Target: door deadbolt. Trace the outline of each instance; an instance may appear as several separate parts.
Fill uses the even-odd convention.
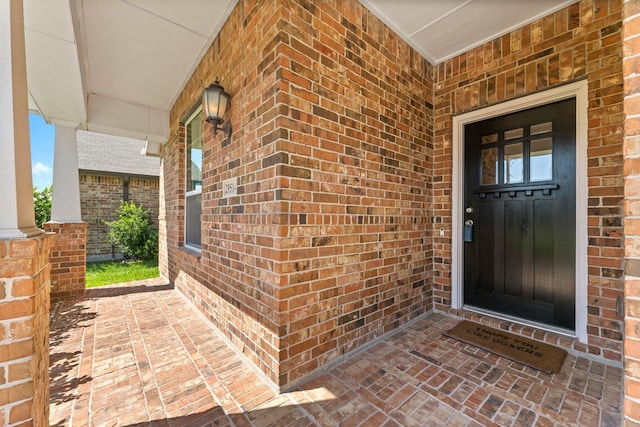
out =
[[[471,214],[472,214],[474,210],[473,207],[467,207],[465,210],[466,213]]]

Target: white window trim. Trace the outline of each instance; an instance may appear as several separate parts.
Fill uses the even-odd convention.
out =
[[[201,188],[195,190],[189,191],[185,191],[184,204],[185,204],[184,209],[184,232],[183,236],[184,240],[184,245],[185,247],[198,252],[201,252],[201,247],[188,243],[187,238],[187,198],[195,195],[202,194],[202,185]],[[185,122],[185,168],[184,172],[185,176],[185,187],[190,178],[188,175],[189,170],[187,166],[188,157],[187,138],[186,134],[186,130],[189,124],[193,121],[195,117],[202,114],[202,106],[199,106],[188,118]],[[200,224],[201,227],[201,221]]]
[[[588,195],[587,170],[588,120],[588,82],[584,80],[576,82],[453,117],[453,148],[452,245],[452,309],[462,309],[464,305],[464,247],[462,243],[464,212],[464,144],[465,140],[464,129],[466,124],[512,113],[570,98],[576,97],[576,253],[575,335],[580,342],[587,343],[588,264],[587,260],[588,233],[587,228],[587,201]],[[535,323],[536,328],[540,328],[540,324]],[[548,329],[557,332],[552,327]]]

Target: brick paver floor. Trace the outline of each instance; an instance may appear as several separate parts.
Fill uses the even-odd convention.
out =
[[[483,425],[520,426],[617,426],[621,424],[622,369],[570,354],[558,375],[547,375],[443,336],[440,332],[456,324],[457,319],[439,314],[425,316],[352,356],[292,392],[280,394],[273,390],[179,294],[160,279],[90,290],[83,299],[70,299],[52,302],[50,426],[426,426],[476,426]]]

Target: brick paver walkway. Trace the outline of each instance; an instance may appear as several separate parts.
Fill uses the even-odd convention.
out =
[[[84,298],[52,302],[51,365],[51,426],[421,426],[467,426],[490,425],[513,426],[617,426],[621,424],[621,402],[622,370],[586,358],[569,355],[559,375],[547,375],[442,336],[441,331],[454,325],[458,320],[437,313],[424,317],[347,359],[322,375],[289,393],[277,394],[178,293],[158,279],[88,291]]]

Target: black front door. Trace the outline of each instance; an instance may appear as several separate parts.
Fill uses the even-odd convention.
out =
[[[467,305],[571,330],[575,329],[575,137],[575,98],[471,124],[465,125],[465,166],[464,301]]]

